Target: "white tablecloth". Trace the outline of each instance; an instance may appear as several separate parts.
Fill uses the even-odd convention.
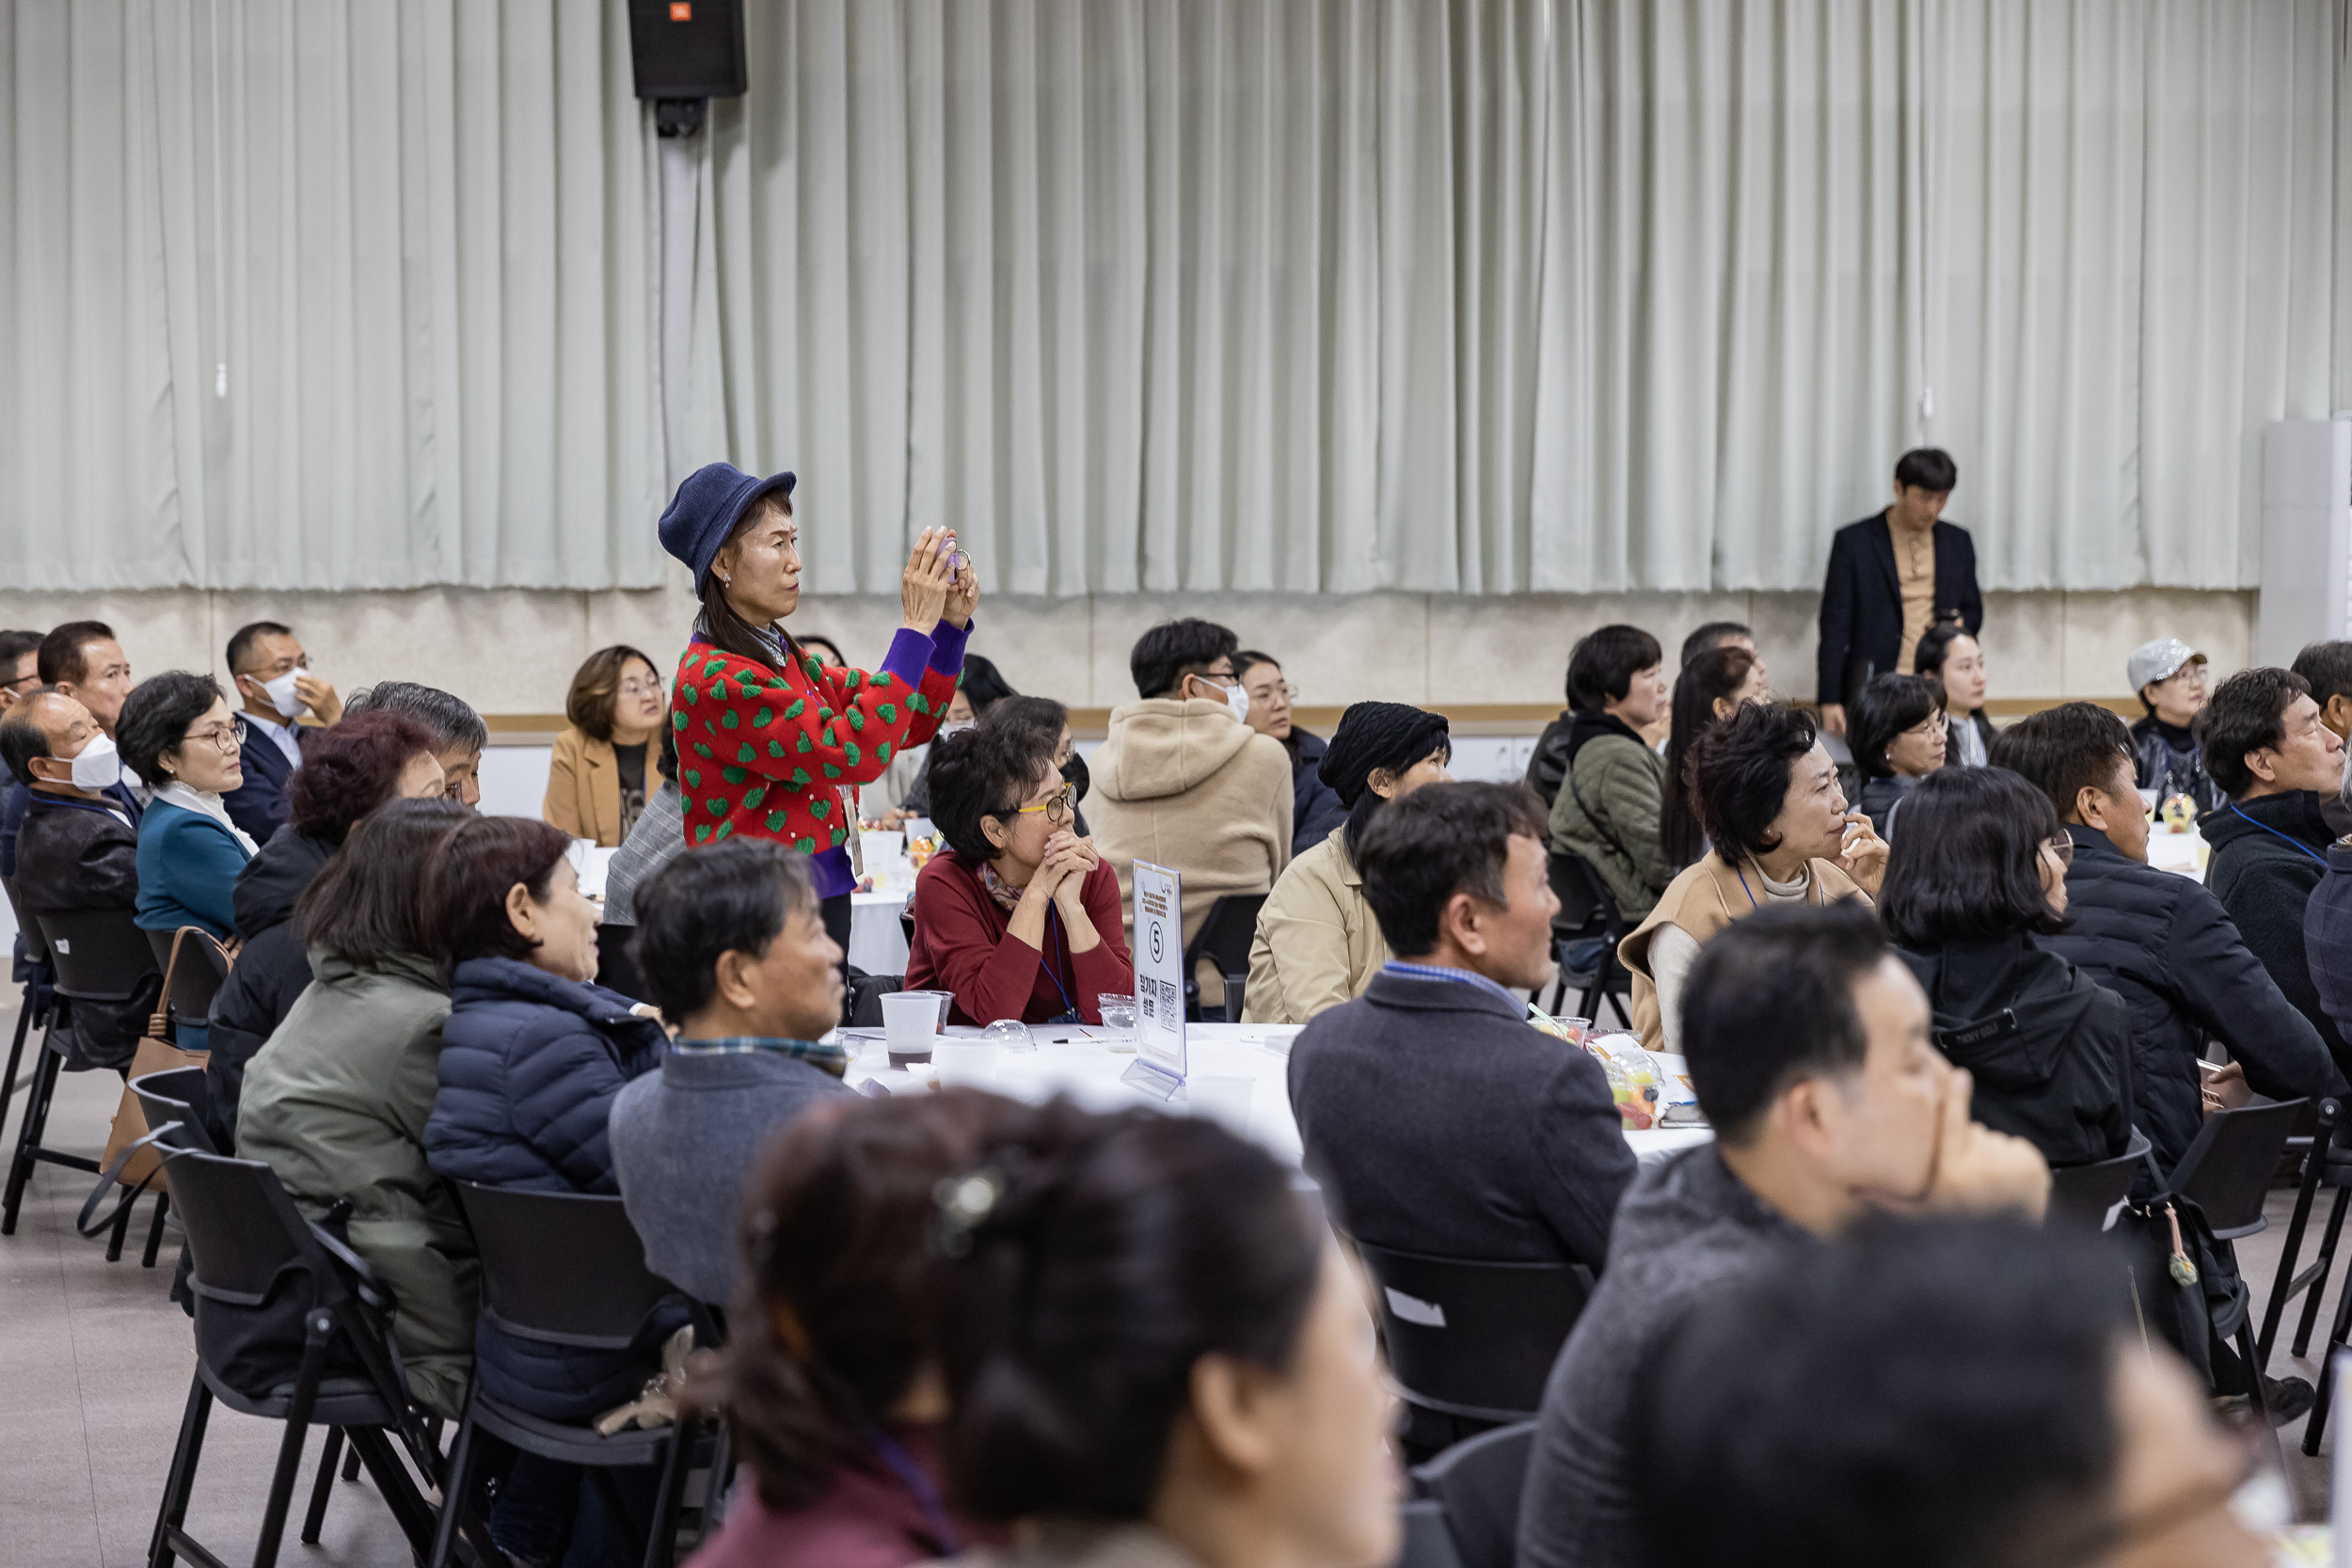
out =
[[[1270,1043],[1296,1035],[1295,1027],[1205,1022],[1188,1026],[1188,1086],[1184,1098],[1166,1103],[1120,1081],[1136,1056],[1109,1050],[1110,1031],[1057,1025],[1036,1025],[1039,1050],[1001,1055],[988,1086],[1013,1098],[1040,1103],[1059,1092],[1094,1110],[1154,1105],[1182,1114],[1209,1116],[1260,1143],[1290,1164],[1301,1162],[1302,1147],[1287,1096],[1286,1054]],[[908,1073],[889,1069],[886,1048],[880,1040],[851,1039],[860,1051],[848,1074],[852,1087],[875,1078],[896,1090],[918,1093],[924,1086]],[[1712,1137],[1705,1127],[1625,1132],[1627,1142],[1645,1164]],[[1069,1038],[1067,1046],[1047,1043],[1056,1037]]]
[[[849,963],[869,974],[904,974],[910,952],[899,918],[909,899],[905,894],[889,892],[853,893],[852,897],[852,930],[848,955]]]

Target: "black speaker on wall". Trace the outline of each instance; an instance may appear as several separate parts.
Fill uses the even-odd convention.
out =
[[[659,132],[663,135],[691,135],[700,130],[707,98],[741,96],[749,87],[742,0],[628,0],[636,97],[655,101]]]

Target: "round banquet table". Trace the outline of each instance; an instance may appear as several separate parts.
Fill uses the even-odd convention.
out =
[[[1036,1051],[1000,1054],[985,1087],[1036,1104],[1061,1093],[1092,1110],[1152,1106],[1180,1114],[1210,1116],[1294,1165],[1300,1164],[1303,1150],[1287,1095],[1287,1046],[1298,1027],[1218,1022],[1187,1025],[1187,1086],[1177,1100],[1168,1102],[1120,1081],[1137,1056],[1110,1049],[1117,1033],[1092,1026],[1035,1025]],[[929,1092],[930,1074],[891,1069],[880,1030],[844,1032],[844,1042],[857,1051],[847,1076],[850,1086],[870,1092]],[[1645,1164],[1712,1138],[1706,1127],[1626,1131],[1624,1136],[1639,1160]],[[948,1030],[951,1037],[976,1037],[979,1030],[959,1027]]]

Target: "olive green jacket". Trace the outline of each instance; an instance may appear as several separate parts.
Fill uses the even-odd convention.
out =
[[[1580,854],[1600,874],[1629,926],[1640,923],[1676,874],[1659,847],[1659,825],[1665,772],[1662,757],[1637,740],[1620,735],[1600,735],[1584,742],[1564,778],[1549,819],[1552,848]]]
[[[304,1213],[319,1219],[338,1197],[352,1200],[348,1242],[395,1297],[395,1334],[412,1393],[437,1415],[458,1418],[471,1367],[478,1292],[477,1265],[469,1232],[446,1186],[428,1169],[421,1135],[437,1092],[441,1024],[451,1006],[428,958],[397,955],[379,973],[361,970],[316,947],[310,953],[314,978],[246,1069],[236,1135],[239,1156],[268,1163]]]

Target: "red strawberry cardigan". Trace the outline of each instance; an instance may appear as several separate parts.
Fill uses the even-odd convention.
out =
[[[845,819],[837,788],[880,779],[896,752],[931,739],[959,684],[968,630],[941,621],[930,638],[905,627],[898,632],[880,670],[872,673],[821,666],[812,657],[778,668],[744,659],[696,638],[676,670],[672,705],[689,848],[739,833],[781,841],[814,856],[820,897],[850,892],[856,883],[845,844],[855,824]]]

